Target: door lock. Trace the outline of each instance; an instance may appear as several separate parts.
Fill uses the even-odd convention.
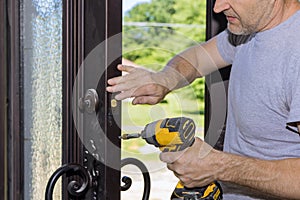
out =
[[[99,104],[99,100],[97,92],[95,89],[88,89],[85,94],[85,96],[80,98],[79,101],[78,105],[79,109],[82,113],[86,112],[90,114],[95,113],[98,108]]]

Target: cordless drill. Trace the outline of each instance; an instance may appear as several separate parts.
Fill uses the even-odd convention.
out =
[[[193,145],[195,138],[195,124],[193,120],[188,118],[182,117],[176,118],[168,118],[156,121],[146,125],[144,129],[141,133],[129,134],[125,134],[119,137],[122,139],[129,139],[141,137],[146,140],[146,142],[160,148],[161,152],[174,152],[181,151]],[[171,196],[171,200],[222,200],[222,190],[218,182],[214,182],[206,186],[202,187],[191,188],[187,188],[179,181],[176,186]]]

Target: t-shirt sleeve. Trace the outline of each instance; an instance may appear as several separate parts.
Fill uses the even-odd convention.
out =
[[[287,122],[287,124],[295,126],[297,122],[300,122],[300,57],[297,56],[296,61],[295,61],[293,66],[292,69],[288,75],[288,79],[290,92],[290,110]]]
[[[229,35],[228,30],[226,30],[222,32],[217,36],[217,47],[220,54],[224,60],[225,61],[230,64],[232,64],[236,53],[236,47],[230,43],[229,39]]]

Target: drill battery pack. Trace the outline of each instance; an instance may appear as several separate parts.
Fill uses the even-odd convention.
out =
[[[179,182],[176,187],[173,193],[172,192],[171,200],[221,200],[224,198],[222,197],[223,193],[221,187],[219,183],[216,181],[205,187],[201,187],[191,188],[190,189],[185,187]]]

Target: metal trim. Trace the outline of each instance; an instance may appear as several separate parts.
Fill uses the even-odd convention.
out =
[[[7,200],[7,101],[6,103],[7,95],[7,77],[6,79],[7,71],[7,34],[7,28],[6,24],[7,20],[7,16],[6,7],[7,9],[6,1],[1,1],[0,4],[0,199]]]
[[[216,134],[224,129],[224,125],[223,127],[217,127],[220,128],[216,131],[214,127],[212,131],[212,129],[209,129],[212,114],[211,111],[211,97],[209,91],[211,91],[211,86],[215,83],[220,82],[219,78],[219,74],[221,74],[221,77],[223,81],[229,80],[230,71],[230,66],[225,68],[206,76],[205,79],[206,83],[205,88],[205,121],[204,125],[205,133],[204,131],[206,142],[210,143],[214,143],[210,145],[216,145],[214,141],[210,141],[210,138],[214,138]],[[210,1],[212,0],[207,0],[207,6],[206,25],[207,29],[206,30],[206,40],[208,40],[222,31],[227,27],[227,22],[225,17],[223,13],[217,14],[213,12],[213,8],[216,0]],[[220,104],[224,104],[224,102],[220,102]],[[223,147],[216,147],[220,149]],[[221,142],[217,142],[218,145]],[[221,143],[223,143],[222,140]]]
[[[23,130],[22,107],[22,93],[20,84],[22,80],[22,67],[20,61],[20,19],[20,8],[21,2],[17,1],[7,1],[7,22],[5,23],[7,26],[7,80],[8,87],[7,92],[8,108],[8,123],[7,127],[8,135],[8,181],[8,199],[18,200],[23,199],[24,174],[23,169],[24,164],[23,161],[23,135],[21,130]]]
[[[83,147],[74,124],[72,110],[72,91],[77,72],[81,63],[83,59],[83,32],[83,0],[79,0],[75,1],[63,0],[63,59],[62,63],[63,67],[63,93],[62,106],[63,110],[62,113],[63,117],[62,122],[62,153],[63,151],[62,160],[62,164],[73,163],[83,164]],[[71,177],[73,179],[63,179],[62,190],[62,195],[63,199],[69,199],[69,195],[64,189],[68,187],[69,182],[75,178]]]

